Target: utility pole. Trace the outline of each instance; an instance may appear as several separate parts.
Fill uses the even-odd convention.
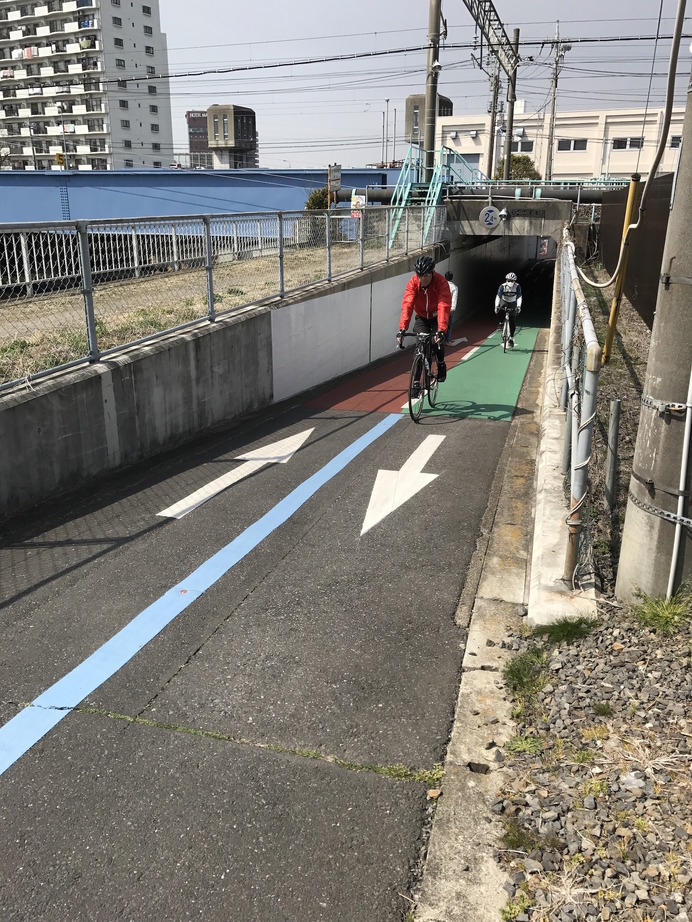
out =
[[[493,74],[491,77],[491,87],[492,99],[490,113],[490,119],[487,160],[487,175],[491,180],[494,163],[495,147],[495,131],[497,112],[497,107],[500,81],[499,80],[499,65],[496,61]]]
[[[513,137],[514,105],[516,97],[516,74],[517,68],[516,63],[512,71],[508,76],[507,117],[507,122],[505,142],[505,155],[504,180],[509,182],[510,176],[512,135]],[[512,45],[515,57],[515,61],[518,61],[518,51],[520,30],[516,27],[513,32],[513,38]]]
[[[428,47],[426,79],[424,141],[424,153],[425,161],[424,182],[431,182],[434,166],[434,155],[435,131],[438,105],[437,96],[438,75],[440,70],[439,51],[441,11],[441,0],[430,0],[429,5]]]
[[[692,431],[692,338],[689,321],[692,274],[692,226],[689,220],[689,202],[692,195],[692,79],[688,87],[677,181],[667,230],[638,430],[617,576],[616,595],[624,601],[632,601],[638,588],[651,597],[670,596],[692,572],[692,553],[689,448]]]
[[[383,167],[385,163],[385,113],[383,110],[382,117],[382,140],[381,161]]]
[[[557,87],[560,65],[564,58],[565,52],[571,50],[571,45],[567,44],[561,44],[559,36],[559,20],[556,25],[556,38],[554,44],[554,56],[552,82],[552,94],[551,111],[549,125],[545,179],[548,181],[552,179],[552,170],[554,150],[554,132],[556,108]]]

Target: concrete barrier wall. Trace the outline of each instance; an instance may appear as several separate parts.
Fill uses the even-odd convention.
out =
[[[6,517],[61,492],[73,489],[102,473],[143,460],[178,445],[232,419],[362,367],[395,351],[402,293],[412,270],[413,256],[295,297],[245,310],[228,318],[159,340],[98,364],[40,381],[27,390],[0,396],[0,443],[6,448],[0,455],[0,517]],[[437,266],[443,273],[449,264],[445,259]]]

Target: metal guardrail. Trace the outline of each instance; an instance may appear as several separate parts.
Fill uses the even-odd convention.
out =
[[[0,225],[0,391],[88,360],[94,361],[123,349],[201,322],[211,322],[238,309],[376,265],[443,239],[446,211],[441,205],[426,235],[424,205],[406,208],[394,235],[392,206],[369,206],[357,213],[345,208],[326,211],[271,212],[44,224]]]
[[[563,474],[570,472],[570,511],[567,518],[568,538],[563,578],[573,585],[585,548],[585,534],[584,523],[588,518],[588,466],[592,455],[593,431],[597,408],[597,391],[603,351],[597,339],[592,319],[580,284],[574,257],[574,244],[566,227],[563,233],[560,268],[562,323],[562,367],[561,407],[567,412],[562,467]]]

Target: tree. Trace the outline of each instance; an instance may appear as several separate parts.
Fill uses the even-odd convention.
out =
[[[305,205],[305,210],[326,210],[329,208],[328,187],[315,189],[310,192]]]
[[[510,179],[519,180],[523,179],[534,180],[539,180],[543,178],[537,170],[533,160],[526,154],[511,154],[510,167]],[[495,178],[500,179],[504,179],[504,161],[498,165]]]

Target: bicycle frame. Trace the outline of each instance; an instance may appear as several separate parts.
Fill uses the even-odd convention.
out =
[[[403,338],[416,337],[417,341],[413,356],[409,384],[409,412],[414,422],[418,422],[422,413],[423,405],[426,395],[431,409],[435,406],[438,388],[437,371],[437,356],[433,349],[433,333],[404,333]]]

